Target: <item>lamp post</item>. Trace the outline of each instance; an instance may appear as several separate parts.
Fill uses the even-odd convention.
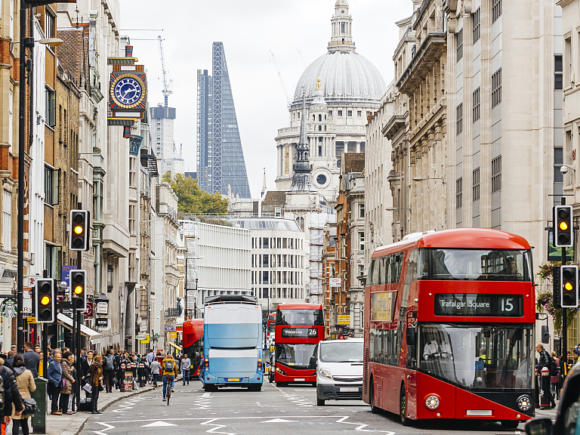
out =
[[[18,180],[17,229],[18,235],[17,244],[18,248],[17,267],[17,302],[18,306],[17,317],[17,349],[20,353],[24,352],[24,328],[23,305],[24,251],[24,204],[25,148],[26,140],[25,136],[26,130],[26,112],[25,108],[26,92],[25,84],[26,80],[26,70],[28,66],[29,71],[30,99],[29,103],[32,107],[33,59],[33,51],[35,42],[50,46],[56,46],[62,44],[62,40],[55,38],[47,38],[35,41],[33,37],[26,37],[27,27],[27,22],[26,18],[27,6],[25,0],[21,0],[20,15],[20,54],[19,59],[20,63],[19,72],[19,129],[18,138],[19,142],[18,151]],[[30,49],[30,55],[28,64],[26,61],[26,48]],[[33,18],[31,9],[31,35],[33,32]]]

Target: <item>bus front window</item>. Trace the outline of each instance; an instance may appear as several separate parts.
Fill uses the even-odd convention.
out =
[[[316,357],[318,345],[319,344],[313,343],[308,344],[290,343],[281,344],[276,342],[275,349],[275,361],[297,369],[316,369]]]
[[[532,389],[533,352],[532,331],[530,327],[522,327],[485,325],[420,324],[419,370],[428,374],[464,388],[475,390],[500,389]]]

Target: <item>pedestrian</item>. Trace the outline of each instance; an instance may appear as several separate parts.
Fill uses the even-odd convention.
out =
[[[159,386],[157,384],[158,378],[160,373],[161,365],[157,359],[154,359],[151,364],[151,371],[152,375],[154,388],[155,387]]]
[[[1,429],[2,434],[6,434],[6,426],[10,423],[12,414],[14,408],[14,415],[21,415],[24,410],[24,408],[21,397],[13,370],[4,365],[5,362],[3,358],[0,358],[0,375],[2,378],[2,385],[4,396],[3,411],[3,416],[4,416]]]
[[[24,345],[25,354],[24,352],[23,356],[26,366],[26,368],[31,371],[34,378],[38,377],[38,371],[39,363],[40,359],[38,354],[33,351],[33,344],[30,342],[26,342]]]
[[[543,367],[550,370],[551,363],[551,359],[550,355],[543,347],[543,343],[538,343],[536,346],[536,350],[539,354],[539,357],[537,366],[538,372],[540,375],[540,387],[545,397],[542,400],[544,407],[551,409],[556,406],[550,390],[550,386],[549,377],[542,377],[541,375]],[[544,381],[545,378],[548,381]]]
[[[181,368],[183,377],[183,385],[186,385],[186,381],[188,386],[189,385],[190,377],[190,372],[191,360],[189,359],[187,354],[184,354],[180,364],[181,364]]]
[[[7,362],[9,362],[11,366],[12,365],[14,356],[16,352],[15,350],[10,350],[8,354],[8,358]]]
[[[147,361],[150,363],[152,362],[154,358],[154,354],[153,349],[149,349],[149,352],[146,357]]]
[[[113,349],[110,349],[108,355],[106,355],[103,361],[103,370],[105,382],[106,390],[107,393],[112,393],[113,388],[114,384],[113,380],[115,375],[115,357]]]
[[[17,353],[14,358],[14,372],[19,392],[22,399],[31,399],[31,393],[35,391],[36,387],[32,371],[26,367],[26,361],[22,354]],[[12,410],[13,425],[12,430],[13,435],[19,435],[19,429],[22,429],[22,435],[29,435],[28,417],[22,417],[22,415],[16,413],[15,405],[13,403]]]
[[[89,371],[92,364],[94,355],[93,351],[88,351],[85,358],[81,360],[81,388],[89,382]],[[85,389],[86,398],[90,398],[91,394]]]
[[[168,385],[172,392],[174,391],[174,381],[178,374],[178,367],[176,362],[172,355],[169,353],[162,363],[163,377],[162,375],[163,383],[163,401],[167,400],[166,399],[166,393]]]
[[[61,390],[60,409],[68,415],[72,415],[72,411],[68,411],[69,403],[69,399],[71,394],[73,390],[73,385],[75,382],[72,371],[72,367],[74,359],[74,357],[70,351],[66,351],[62,356],[61,366],[62,366],[63,385]]]
[[[62,369],[61,365],[62,355],[60,351],[56,350],[55,349],[53,357],[49,361],[49,365],[47,371],[48,381],[48,394],[52,397],[51,408],[51,415],[62,415],[62,413],[58,407],[60,393],[62,381]]]
[[[34,347],[34,351],[38,354],[40,354],[41,353],[41,349],[39,345],[35,345]]]
[[[558,386],[559,382],[559,377],[557,372],[555,375],[551,375],[550,378],[550,384],[552,396],[558,399],[559,401],[559,390]],[[555,351],[551,351],[551,356],[559,370],[559,360]]]
[[[93,362],[89,370],[90,377],[91,395],[91,406],[92,414],[102,414],[102,412],[98,411],[98,403],[99,393],[104,389],[101,385],[103,379],[102,360],[102,355],[97,355],[93,360]]]

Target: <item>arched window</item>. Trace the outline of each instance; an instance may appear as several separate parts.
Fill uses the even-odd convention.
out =
[[[304,218],[302,217],[297,217],[296,220],[301,230],[304,231]]]

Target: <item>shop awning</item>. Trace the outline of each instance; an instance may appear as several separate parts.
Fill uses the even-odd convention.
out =
[[[61,313],[58,313],[57,320],[59,324],[71,330],[73,329],[73,320],[69,317]],[[84,325],[81,325],[81,334],[89,338],[94,338],[101,335],[100,333],[89,328]]]
[[[168,344],[172,346],[176,349],[180,351],[182,351],[182,347],[172,342],[168,342]]]

